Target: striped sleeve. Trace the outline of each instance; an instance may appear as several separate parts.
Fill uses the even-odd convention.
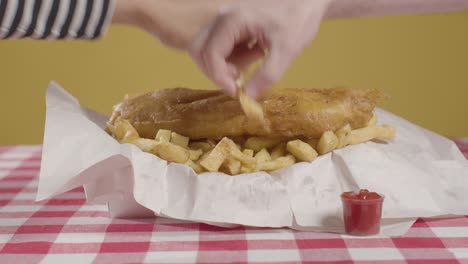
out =
[[[114,0],[0,0],[0,39],[34,38],[35,39],[96,39],[102,36],[106,31],[110,23],[113,14]]]

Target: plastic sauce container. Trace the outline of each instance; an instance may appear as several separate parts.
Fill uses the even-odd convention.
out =
[[[346,233],[352,235],[363,236],[379,234],[380,230],[380,224],[382,212],[382,206],[384,197],[375,192],[370,192],[365,189],[363,189],[358,192],[360,193],[348,192],[341,193],[341,197],[343,206],[343,215]]]

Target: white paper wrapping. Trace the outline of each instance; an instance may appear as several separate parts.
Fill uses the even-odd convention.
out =
[[[381,109],[377,110],[379,122],[394,126],[398,132],[396,138],[389,143],[373,142],[347,147],[322,156],[310,163],[300,163],[271,173],[259,172],[232,177],[221,173],[205,173],[197,176],[189,167],[164,161],[129,144],[120,144],[103,130],[107,117],[80,106],[78,101],[53,81],[47,91],[47,110],[43,151],[37,200],[46,199],[76,187],[84,185],[88,201],[95,203],[108,203],[111,217],[130,217],[163,216],[224,226],[243,225],[265,227],[289,227],[302,230],[344,232],[340,194],[345,191],[358,190],[364,188],[384,194],[382,233],[386,235],[403,235],[418,217],[433,217],[451,215],[468,215],[468,162],[452,141],[426,130]]]

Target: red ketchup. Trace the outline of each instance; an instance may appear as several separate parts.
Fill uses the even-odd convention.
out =
[[[378,234],[380,230],[380,223],[382,211],[383,198],[384,197],[375,192],[370,192],[366,189],[363,189],[358,192],[360,193],[348,192],[341,193],[341,197],[343,206],[343,214],[346,234],[364,236]]]

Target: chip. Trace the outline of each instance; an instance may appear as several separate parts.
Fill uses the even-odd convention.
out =
[[[157,133],[155,138],[157,141],[161,141],[170,142],[171,140],[171,133],[173,133],[169,130],[163,129],[159,129]]]
[[[247,118],[252,119],[259,122],[264,124],[265,122],[264,113],[261,105],[256,101],[250,97],[245,94],[244,87],[245,81],[242,74],[241,75],[237,81],[238,89],[238,93],[239,99],[242,109],[247,117]]]
[[[256,137],[251,137],[246,140],[246,141],[244,145],[244,148],[251,149],[257,152],[265,148],[265,149],[269,149],[273,147],[282,141],[284,140],[277,138]]]
[[[224,162],[219,170],[227,174],[232,175],[236,175],[240,173],[241,167],[241,162],[232,157],[228,157]]]
[[[132,141],[132,140],[140,138],[138,133],[128,120],[117,118],[114,123],[113,131],[116,137],[119,141],[119,142],[124,143]]]
[[[177,145],[175,145],[169,142],[156,142],[158,143],[156,148],[155,149],[155,154],[161,158],[168,161],[173,162],[185,164],[189,159],[190,157],[190,152],[186,149]]]
[[[368,126],[353,130],[349,124],[342,127],[335,132],[329,131],[323,133],[320,139],[307,139],[303,141],[298,139],[288,139],[257,137],[236,137],[232,139],[225,137],[221,139],[211,139],[199,140],[191,142],[189,138],[166,129],[160,129],[154,139],[141,138],[136,130],[128,120],[123,119],[117,115],[111,118],[111,122],[107,123],[107,131],[121,143],[128,143],[133,144],[145,152],[151,153],[167,161],[183,164],[192,168],[196,173],[211,172],[221,172],[231,175],[250,173],[257,171],[274,171],[294,164],[301,161],[312,161],[319,155],[326,154],[335,149],[355,144],[363,143],[374,139],[389,140],[395,137],[395,128],[388,125],[375,125],[377,118],[374,112]]]
[[[271,157],[269,153],[266,149],[262,149],[262,150],[258,152],[255,156],[256,161],[257,163],[261,163],[266,162],[271,160]]]
[[[288,142],[286,147],[287,147],[288,152],[292,154],[297,160],[301,161],[305,161],[309,162],[314,160],[317,156],[318,155],[316,151],[308,144],[300,140],[294,140]]]
[[[353,130],[349,132],[346,139],[347,143],[351,145],[363,143],[375,139],[390,140],[394,138],[396,133],[394,127],[386,125],[382,125],[378,126],[371,126]]]
[[[253,157],[254,155],[254,151],[251,149],[244,149],[243,152],[243,154],[249,157]]]
[[[256,171],[272,171],[276,170],[295,164],[296,161],[293,155],[288,155],[287,156],[278,158],[274,160],[267,162],[258,164],[256,168]]]
[[[326,131],[321,137],[317,145],[317,149],[318,153],[322,155],[332,151],[337,148],[337,147],[339,143],[338,138],[333,131]]]
[[[338,143],[337,148],[342,148],[348,144],[347,141],[347,136],[348,134],[351,130],[351,126],[348,124],[343,127],[337,130],[336,133],[335,133],[338,139]]]
[[[271,152],[271,159],[275,160],[276,159],[280,157],[282,157],[286,155],[287,151],[286,147],[286,143],[285,142],[281,142],[283,143],[280,143],[273,148]]]
[[[178,134],[174,132],[172,132],[170,142],[176,145],[180,146],[184,148],[188,148],[189,140],[189,138]]]

